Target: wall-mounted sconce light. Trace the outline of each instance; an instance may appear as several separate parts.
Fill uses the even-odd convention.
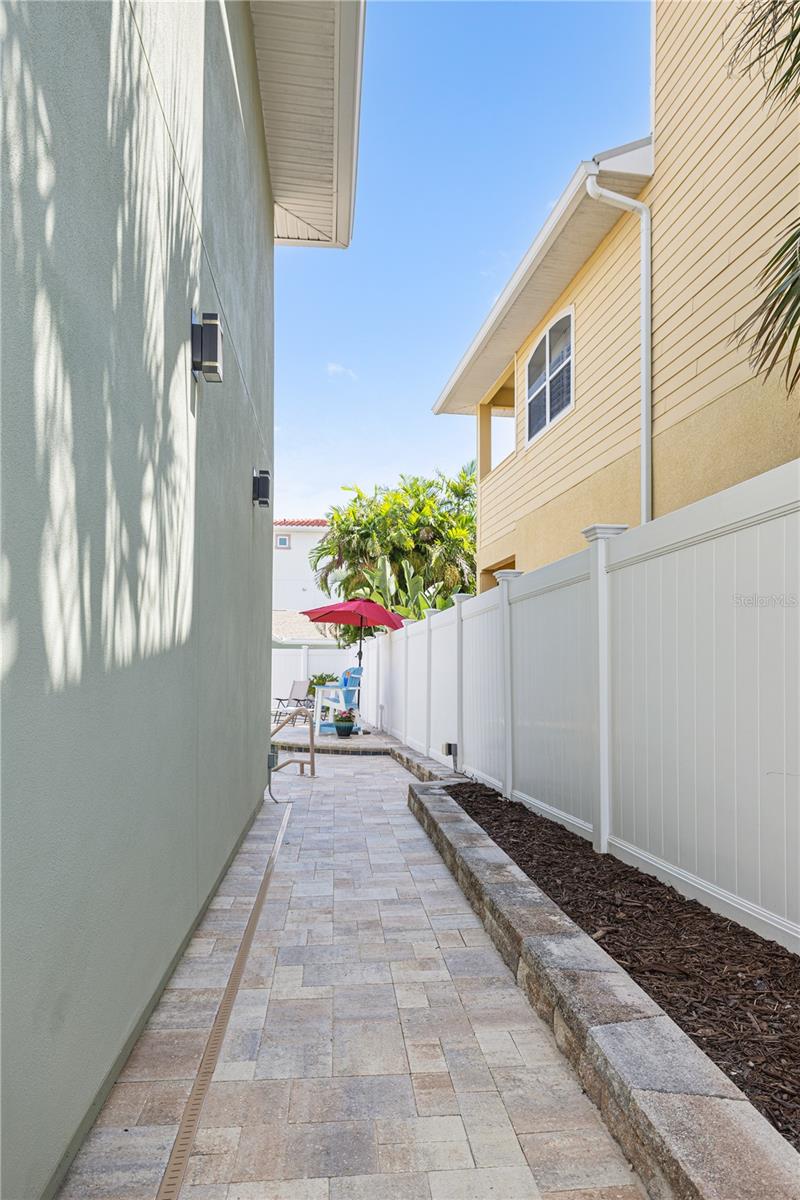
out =
[[[223,382],[223,333],[218,313],[203,312],[201,322],[193,311],[191,317],[191,336],[192,370],[196,380],[202,372],[205,382]]]
[[[270,503],[270,488],[271,478],[269,470],[263,470],[253,469],[252,500],[253,505],[268,507]]]

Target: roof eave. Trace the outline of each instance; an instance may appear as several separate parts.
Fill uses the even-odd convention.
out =
[[[346,5],[340,4],[338,9],[340,22],[336,134],[336,189],[334,226],[336,231],[335,248],[346,248],[351,240],[354,221],[358,158],[358,150],[365,22],[365,1]]]
[[[447,403],[450,393],[471,361],[480,353],[517,299],[520,291],[535,270],[538,262],[549,247],[558,237],[572,209],[580,199],[592,166],[590,162],[581,162],[575,173],[488,315],[433,407],[433,413],[471,411],[472,405],[469,409],[448,407]]]
[[[365,0],[351,0],[351,4],[339,4],[336,11],[339,24],[337,40],[338,60],[336,65],[335,176],[333,199],[333,226],[336,236],[332,239],[293,238],[275,237],[275,245],[305,245],[320,248],[345,249],[350,245],[354,225],[358,154],[365,18]]]
[[[593,174],[611,188],[622,187],[628,194],[637,195],[652,175],[651,139],[647,138],[597,155],[593,160],[581,162],[537,235],[433,406],[433,413],[471,414],[495,381],[502,378],[524,338],[520,336],[517,343],[503,326],[512,319],[519,324],[523,294],[535,281],[537,272],[546,258],[556,247],[568,229],[575,235],[574,218],[586,199],[586,179]],[[583,231],[584,244],[576,258],[577,265],[571,272],[572,278],[595,250],[606,234]],[[501,340],[507,342],[506,352],[498,360],[493,370],[475,371],[475,366],[493,345]],[[542,304],[549,308],[570,282],[566,275],[556,291],[551,283],[548,290],[542,288]],[[530,319],[527,331],[531,332],[543,316],[543,312]],[[480,377],[473,385],[466,377],[469,372]],[[612,214],[606,218],[614,223],[618,218]]]
[[[365,0],[324,0],[307,10],[268,0],[250,0],[263,116],[274,196],[275,245],[345,248],[350,244],[354,224],[365,21]],[[303,143],[310,160],[298,169],[298,119],[308,136]],[[291,62],[305,54],[304,72],[287,72],[286,59]],[[285,80],[279,88],[276,78]]]

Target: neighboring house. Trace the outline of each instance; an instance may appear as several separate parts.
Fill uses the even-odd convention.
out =
[[[331,626],[314,623],[300,612],[285,610],[273,609],[272,618],[272,633],[274,646],[287,645],[300,646],[313,643],[328,646],[332,644],[333,631]]]
[[[252,504],[253,472],[273,466],[273,245],[347,246],[353,219],[364,10],[362,3],[143,3],[74,3],[6,3],[2,11],[2,618],[3,1198],[29,1200],[51,1194],[119,1069],[263,797],[270,686],[272,528],[269,509]],[[224,337],[222,383],[192,372],[191,311],[217,313]]]
[[[324,535],[329,524],[325,518],[283,519],[274,521],[273,588],[273,609],[297,613],[321,605],[330,600],[317,583],[315,573],[310,564],[309,555]]]
[[[332,600],[319,587],[308,556],[325,534],[329,522],[324,518],[303,519],[282,519],[274,521],[273,538],[272,689],[274,697],[287,696],[293,681],[321,673],[339,674],[354,662],[352,652],[337,647],[337,627],[315,623],[301,613],[305,610],[320,606]]]
[[[494,584],[493,571],[510,566],[527,571],[583,548],[582,528],[602,522],[638,525],[791,460],[800,454],[797,396],[789,398],[781,378],[756,379],[735,331],[756,306],[758,273],[796,211],[800,184],[800,129],[795,114],[766,107],[763,77],[730,77],[726,65],[729,47],[724,39],[731,5],[655,2],[653,136],[582,162],[436,402],[434,412],[475,414],[479,430],[478,566],[481,591]],[[598,186],[645,204],[652,218],[652,285],[648,289],[639,211],[624,212],[589,192]],[[514,430],[504,457],[492,449],[493,432]],[[639,296],[644,289],[653,306],[651,317]]]

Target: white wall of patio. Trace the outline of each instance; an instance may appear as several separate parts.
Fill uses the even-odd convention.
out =
[[[460,769],[593,841],[595,846],[662,878],[683,893],[797,951],[800,943],[800,459],[640,527],[597,526],[587,532],[587,549],[528,574],[507,573],[499,587],[366,643],[362,708],[365,719],[442,762],[444,742],[457,743]]]
[[[293,682],[308,680],[314,675],[325,673],[340,676],[345,669],[356,665],[357,657],[357,647],[340,648],[331,640],[327,645],[308,645],[284,647],[272,647],[272,670],[271,674],[273,703],[275,699],[288,697]]]

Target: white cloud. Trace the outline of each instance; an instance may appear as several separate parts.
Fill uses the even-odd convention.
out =
[[[334,362],[328,362],[326,366],[326,371],[329,376],[345,376],[353,380],[357,380],[358,376],[353,370],[340,363]]]

